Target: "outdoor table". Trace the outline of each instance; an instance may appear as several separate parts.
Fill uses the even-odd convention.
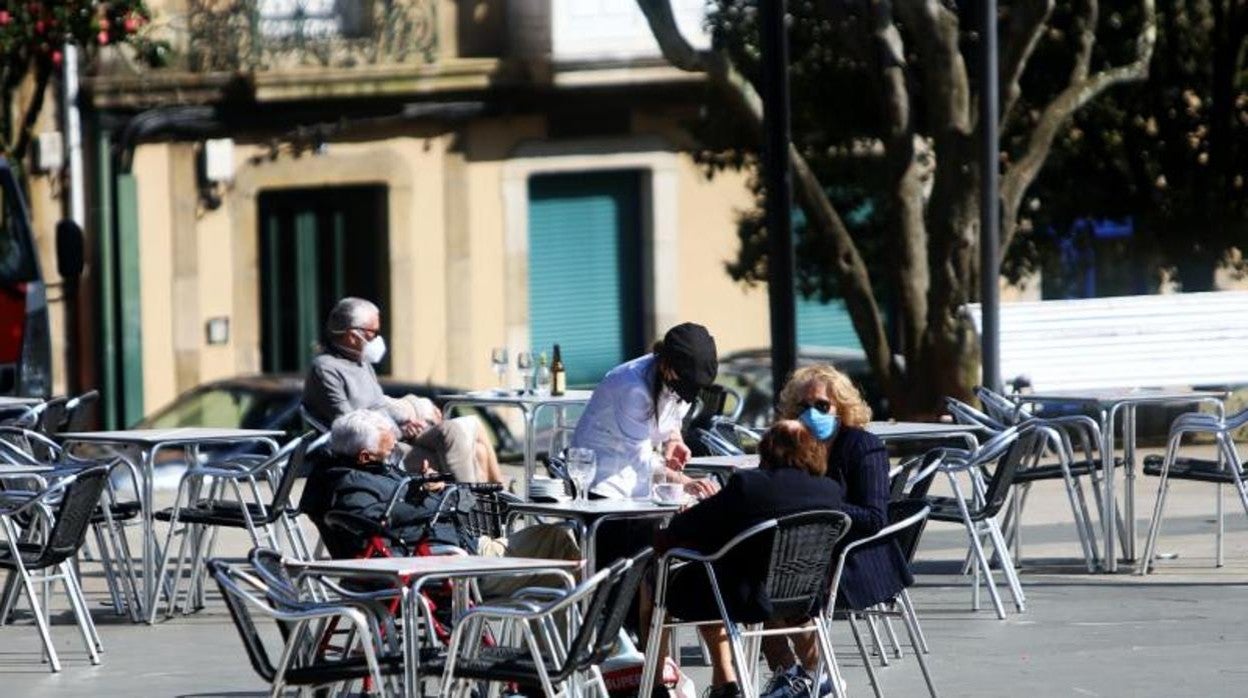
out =
[[[529,497],[529,486],[534,476],[536,465],[535,426],[537,416],[543,409],[554,408],[561,417],[565,408],[572,406],[585,406],[589,401],[593,392],[588,390],[569,390],[560,396],[542,395],[530,392],[489,390],[452,394],[439,396],[445,401],[443,412],[449,415],[452,410],[459,407],[512,407],[520,410],[524,421],[524,440],[523,447],[525,471],[525,498]]]
[[[582,565],[579,561],[516,557],[500,557],[465,555],[398,557],[307,561],[287,560],[286,564],[300,575],[312,574],[339,577],[370,577],[388,580],[401,588],[401,614],[403,618],[404,696],[415,696],[418,677],[419,649],[416,634],[419,605],[416,601],[422,587],[430,581],[461,579],[490,575],[510,575],[528,573],[557,574],[571,588],[576,583],[571,573]]]
[[[647,500],[617,499],[596,499],[584,501],[576,500],[557,502],[524,502],[509,505],[509,512],[513,515],[547,516],[565,519],[572,522],[577,527],[577,536],[586,561],[587,576],[596,573],[595,544],[598,530],[603,523],[610,520],[633,519],[667,519],[679,511],[682,505],[674,504],[660,504]]]
[[[739,470],[757,468],[759,464],[759,456],[755,454],[741,454],[737,455],[723,455],[691,457],[684,466],[684,472],[700,472],[710,474],[723,483]]]
[[[917,441],[950,439],[961,440],[972,450],[978,446],[978,439],[976,435],[981,430],[979,426],[947,423],[905,422],[870,422],[865,426],[865,430],[875,435],[886,444],[892,442]],[[702,456],[690,458],[685,467],[685,471],[703,472],[711,474],[723,481],[739,470],[757,468],[759,463],[759,458],[757,454]]]
[[[983,431],[981,426],[951,423],[874,421],[867,424],[865,430],[875,435],[885,444],[912,441],[945,440],[962,440],[970,451],[978,447],[978,434]]]
[[[1102,515],[1102,532],[1104,543],[1103,572],[1117,572],[1118,562],[1115,549],[1116,498],[1114,489],[1115,471],[1115,435],[1118,413],[1122,411],[1122,425],[1124,445],[1124,498],[1123,507],[1126,527],[1125,538],[1121,543],[1126,561],[1134,560],[1136,531],[1134,504],[1134,463],[1136,443],[1136,410],[1141,405],[1189,405],[1212,404],[1219,417],[1223,416],[1226,393],[1222,391],[1144,389],[1108,389],[1020,395],[1012,396],[1020,405],[1070,403],[1093,407],[1099,410],[1099,420],[1102,433],[1101,455],[1103,464],[1104,480]]]
[[[156,456],[161,450],[178,449],[183,450],[189,467],[193,467],[198,459],[199,448],[204,445],[257,443],[269,446],[271,453],[279,450],[275,439],[286,436],[283,431],[228,428],[171,428],[64,433],[56,435],[68,452],[73,446],[92,445],[107,447],[136,466],[141,479],[140,487],[142,491],[137,493],[142,513],[142,540],[143,598],[135,600],[139,616],[151,624],[154,620],[159,591],[155,582],[155,565],[160,556],[154,534],[154,465]],[[134,464],[126,451],[129,447],[139,451],[139,464]]]

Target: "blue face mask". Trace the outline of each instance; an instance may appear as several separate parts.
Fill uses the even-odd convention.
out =
[[[799,419],[819,441],[827,441],[834,437],[839,425],[838,418],[835,412],[824,413],[812,407],[808,407],[805,411],[800,414]]]

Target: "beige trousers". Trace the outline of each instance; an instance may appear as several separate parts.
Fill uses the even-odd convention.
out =
[[[525,557],[558,560],[581,560],[581,552],[570,526],[558,524],[540,524],[521,529],[504,538],[480,538],[478,545],[478,553],[483,556],[508,557]],[[510,597],[516,591],[525,587],[535,586],[560,588],[564,585],[557,576],[535,574],[510,576],[488,576],[481,579],[478,585],[482,595],[486,600]]]

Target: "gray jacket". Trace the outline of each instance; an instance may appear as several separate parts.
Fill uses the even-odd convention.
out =
[[[309,369],[305,382],[302,402],[309,415],[328,428],[336,418],[353,410],[366,408],[371,409],[384,406],[384,395],[372,365],[357,359],[347,358],[331,347],[314,358]]]

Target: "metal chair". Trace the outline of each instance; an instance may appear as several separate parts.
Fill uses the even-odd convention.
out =
[[[998,433],[1009,426],[1031,424],[1046,427],[1044,448],[1054,455],[1053,460],[1036,463],[1016,472],[1014,483],[1021,486],[1013,489],[1010,504],[1001,524],[1006,538],[1012,545],[1014,558],[1021,561],[1022,551],[1021,517],[1033,484],[1040,481],[1061,480],[1065,488],[1082,553],[1088,571],[1094,571],[1099,558],[1095,528],[1082,485],[1083,476],[1091,478],[1098,511],[1101,505],[1099,479],[1100,460],[1096,453],[1100,447],[1100,429],[1093,419],[1081,416],[1050,418],[1034,417],[1004,397],[980,387],[977,392],[986,406],[997,404],[991,415],[952,398],[946,398],[946,406],[959,422],[979,425],[990,433]],[[1080,442],[1084,455],[1083,459],[1076,459],[1072,437]],[[1002,423],[998,416],[1015,420]]]
[[[930,520],[962,524],[966,529],[975,563],[972,608],[978,610],[981,573],[986,579],[990,597],[998,618],[1005,619],[1005,612],[992,575],[992,570],[981,539],[989,538],[1012,593],[1017,611],[1025,611],[1025,597],[1017,576],[1012,558],[995,517],[1006,502],[1017,469],[1035,461],[1043,450],[1042,428],[1034,425],[1006,429],[990,439],[972,453],[946,448],[941,469],[946,475],[954,493],[953,497],[927,496],[931,507]],[[958,475],[964,473],[969,477],[973,496],[968,499],[958,481]],[[982,472],[995,464],[990,479],[985,483]]]
[[[193,600],[202,601],[202,560],[211,555],[217,528],[246,529],[254,546],[280,548],[274,526],[280,524],[288,542],[290,553],[303,559],[311,559],[311,552],[296,519],[297,512],[290,504],[290,496],[312,436],[309,432],[291,441],[270,457],[253,466],[233,466],[229,463],[207,466],[193,466],[183,475],[173,507],[155,513],[153,518],[170,523],[157,574],[158,589],[164,582],[175,535],[182,535],[177,554],[172,588],[168,596],[168,616],[173,614],[187,558],[187,544],[192,545],[190,560],[190,581],[182,613],[189,613]],[[272,495],[267,504],[260,496],[259,480],[265,480],[270,484]],[[205,478],[212,478],[207,498],[199,499]],[[234,500],[224,498],[227,486],[233,490]],[[157,607],[154,603],[149,616],[154,620]],[[244,495],[244,488],[251,496]]]
[[[1157,496],[1143,553],[1137,563],[1136,574],[1144,575],[1153,567],[1153,557],[1163,521],[1164,509],[1171,480],[1184,480],[1208,483],[1216,486],[1215,566],[1220,567],[1224,565],[1224,522],[1221,489],[1223,485],[1233,485],[1248,516],[1248,469],[1239,455],[1234,440],[1234,432],[1248,424],[1248,409],[1229,417],[1219,419],[1216,415],[1196,412],[1180,415],[1171,425],[1165,457],[1149,456],[1144,459],[1144,475],[1159,477]],[[1178,452],[1184,437],[1193,434],[1210,434],[1215,440],[1217,457],[1213,460],[1179,457]]]
[[[60,581],[63,585],[92,664],[100,664],[98,651],[102,646],[82,592],[72,560],[84,543],[88,527],[106,485],[109,469],[101,466],[70,475],[22,501],[0,506],[0,522],[6,538],[4,549],[0,549],[0,567],[16,575],[21,584],[8,584],[0,609],[0,621],[7,620],[19,595],[25,591],[53,673],[60,672],[61,665],[49,632],[45,597],[42,605],[34,584],[39,580],[47,590],[49,582]],[[19,533],[18,521],[27,521],[26,531]],[[36,578],[31,571],[42,572]]]
[[[100,394],[98,390],[91,390],[68,401],[65,406],[67,416],[63,428],[63,432],[78,432],[86,430],[90,423],[91,411],[95,404],[99,402]]]
[[[326,604],[302,609],[281,609],[266,599],[271,589],[258,578],[212,558],[206,566],[215,581],[242,641],[252,667],[260,677],[271,684],[270,696],[283,696],[287,686],[314,688],[370,679],[376,687],[382,686],[385,677],[399,676],[404,669],[401,654],[382,653],[378,627],[370,616],[351,606]],[[358,653],[346,653],[339,659],[305,661],[314,633],[308,632],[308,625],[330,619],[351,625],[358,639]],[[277,623],[285,644],[276,664],[272,661],[257,627],[253,612],[269,617]]]
[[[458,622],[451,637],[443,671],[441,697],[451,696],[457,679],[539,685],[546,696],[573,695],[571,684],[578,675],[584,675],[603,697],[608,694],[599,666],[613,650],[632,600],[637,593],[653,551],[648,548],[630,558],[623,558],[566,592],[543,594],[548,600],[543,603],[514,602],[506,605],[482,605],[469,610]],[[524,644],[516,647],[486,647],[480,642],[488,622],[505,622],[515,627]],[[561,620],[570,615],[575,620],[579,608],[585,608],[579,623],[573,623],[566,633],[560,630]]]
[[[770,538],[764,589],[773,606],[775,620],[812,614],[822,662],[830,668],[834,685],[839,685],[839,674],[827,627],[822,621],[829,600],[828,590],[834,562],[829,554],[849,530],[850,518],[842,512],[819,510],[785,516],[756,524],[738,534],[716,551],[708,554],[681,548],[670,549],[659,558],[654,610],[650,627],[641,686],[652,686],[657,668],[658,649],[664,629],[684,625],[723,624],[728,634],[735,670],[744,696],[759,695],[753,671],[758,650],[753,641],[748,652],[743,640],[760,638],[765,635],[806,634],[811,629],[803,627],[765,629],[755,626],[742,630],[726,608],[713,565],[744,542],[766,536]],[[687,622],[665,620],[668,578],[677,562],[703,565],[720,614],[718,620]]]
[[[908,563],[912,560],[919,538],[926,523],[930,508],[923,499],[908,499],[890,504],[890,525],[870,536],[851,542],[843,548],[837,562],[832,585],[832,600],[828,605],[828,614],[834,613],[837,591],[848,560],[858,551],[868,546],[899,544]],[[896,617],[903,621],[911,644],[931,696],[936,698],[937,692],[923,654],[929,652],[907,590],[903,589],[890,604],[864,609],[849,609],[844,612],[859,650],[875,695],[882,698],[883,692],[856,621],[856,617]],[[830,615],[825,622],[832,620]]]

